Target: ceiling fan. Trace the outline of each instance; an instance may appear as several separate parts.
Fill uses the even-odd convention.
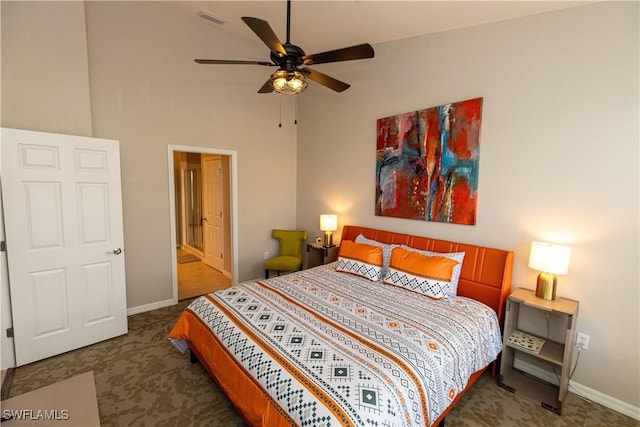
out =
[[[241,17],[248,27],[269,47],[271,62],[261,61],[235,60],[195,59],[196,64],[236,64],[271,66],[279,67],[258,91],[258,93],[270,93],[274,91],[285,94],[299,94],[307,88],[309,79],[337,92],[341,92],[348,89],[350,85],[307,67],[311,65],[370,58],[374,57],[374,50],[370,44],[362,44],[350,47],[308,55],[300,47],[290,43],[290,22],[291,0],[287,0],[287,15],[286,42],[282,44],[267,21],[251,17]]]

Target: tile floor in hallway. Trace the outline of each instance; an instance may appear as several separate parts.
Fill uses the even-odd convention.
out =
[[[178,263],[178,299],[181,300],[201,295],[218,290],[227,288],[232,285],[232,280],[221,272],[209,266],[201,261],[191,261],[193,262]],[[179,258],[190,253],[182,249],[178,249],[177,258]]]

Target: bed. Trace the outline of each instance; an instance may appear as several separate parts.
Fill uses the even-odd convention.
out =
[[[460,398],[489,366],[495,375],[496,360],[501,350],[500,330],[506,298],[510,291],[514,252],[356,226],[344,226],[342,233],[340,255],[337,262],[266,280],[245,283],[195,299],[180,316],[168,337],[182,351],[191,351],[192,360],[198,360],[224,391],[250,426],[368,426],[439,425]],[[393,281],[391,272],[406,280],[407,259],[425,266],[427,261],[454,275],[457,266],[457,289],[451,289],[452,277],[427,280],[430,293],[435,282],[438,290],[434,295],[424,294],[421,287],[408,289],[401,280]],[[356,255],[366,250],[371,265],[362,263]],[[464,255],[462,262],[452,262],[460,253]],[[440,291],[455,292],[443,297]]]

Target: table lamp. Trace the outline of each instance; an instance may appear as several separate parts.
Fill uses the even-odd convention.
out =
[[[337,230],[337,215],[331,214],[324,214],[320,216],[320,229],[325,232],[324,239],[324,246],[328,247],[332,246],[332,232]]]
[[[555,300],[557,281],[556,274],[560,275],[564,275],[568,273],[568,268],[571,251],[569,247],[565,246],[542,242],[532,242],[528,267],[541,272],[538,276],[535,295],[540,298],[547,300]]]

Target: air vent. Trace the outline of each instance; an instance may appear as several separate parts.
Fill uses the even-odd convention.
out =
[[[215,15],[205,10],[201,10],[198,14],[200,17],[215,23],[218,24],[224,24],[229,22],[229,20],[225,18]]]

